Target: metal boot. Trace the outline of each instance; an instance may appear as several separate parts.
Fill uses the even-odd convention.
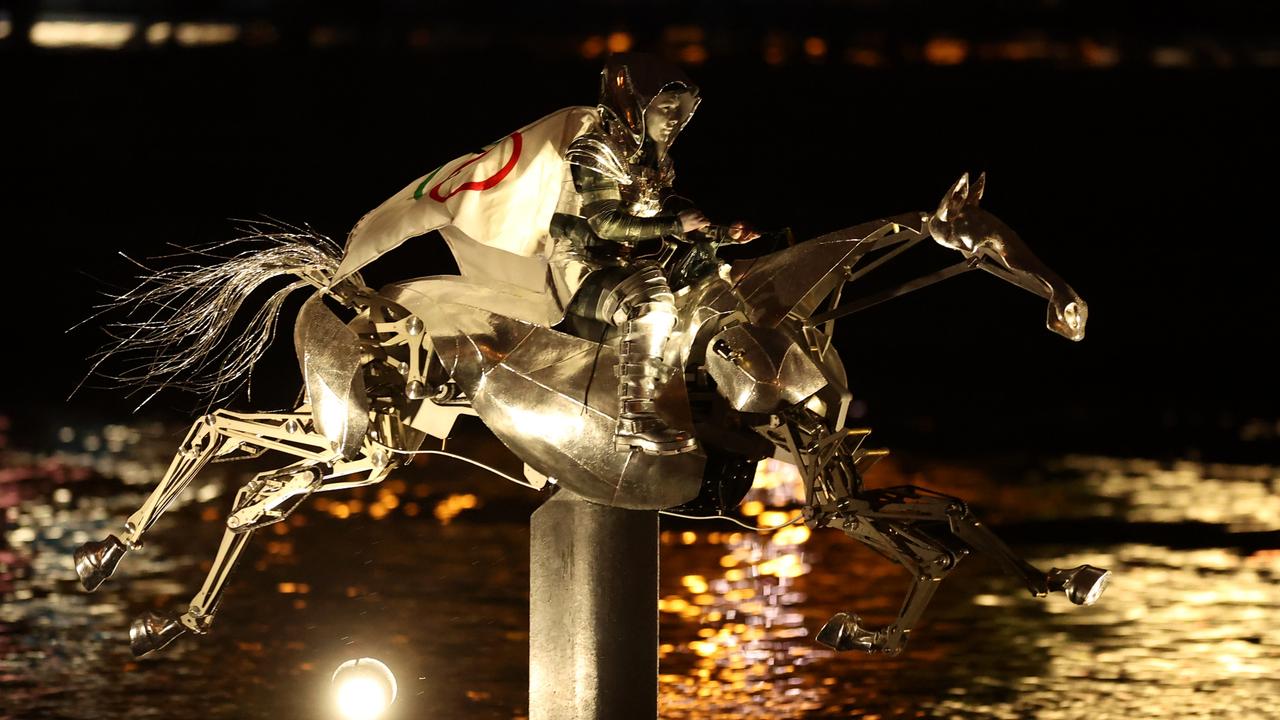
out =
[[[672,455],[694,450],[696,441],[690,432],[670,428],[657,412],[655,401],[658,381],[666,369],[659,355],[653,352],[654,345],[661,346],[646,328],[641,317],[627,323],[619,355],[619,417],[615,435],[615,445],[620,451],[635,448],[652,455]],[[665,333],[660,340],[665,343]]]
[[[597,316],[622,328],[623,332],[618,352],[619,414],[615,435],[616,448],[627,452],[636,448],[653,455],[671,455],[689,451],[697,446],[691,432],[669,428],[657,412],[655,401],[658,383],[669,368],[662,363],[663,349],[676,321],[674,297],[660,266],[642,265],[615,286],[603,300]]]

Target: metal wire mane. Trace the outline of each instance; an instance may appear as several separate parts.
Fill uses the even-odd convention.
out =
[[[145,272],[137,276],[138,284],[126,293],[108,294],[109,300],[97,306],[93,319],[108,313],[123,312],[123,319],[107,323],[104,329],[112,340],[91,358],[93,365],[85,379],[92,375],[148,391],[139,408],[164,388],[177,388],[199,394],[209,405],[227,400],[249,384],[252,370],[273,342],[282,306],[294,291],[308,287],[325,289],[336,271],[343,250],[336,242],[308,228],[272,221],[239,221],[240,238],[190,247],[178,246],[180,252],[151,260],[187,259],[185,263],[155,270],[127,257]],[[255,290],[280,277],[297,278],[272,293],[249,317],[242,329],[234,326],[237,315]]]

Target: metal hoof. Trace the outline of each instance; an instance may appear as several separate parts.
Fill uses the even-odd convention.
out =
[[[96,590],[102,582],[113,574],[120,561],[129,549],[120,539],[113,535],[108,535],[105,540],[87,542],[74,552],[74,564],[75,570],[84,588],[90,592]]]
[[[857,649],[866,652],[872,652],[876,650],[878,633],[869,630],[860,625],[861,619],[856,615],[842,612],[835,615],[820,629],[815,638],[820,643],[838,651],[844,651]]]
[[[1050,591],[1063,591],[1073,604],[1085,606],[1093,605],[1100,597],[1110,582],[1112,573],[1108,570],[1085,564],[1077,567],[1065,570],[1054,568],[1048,574],[1047,579]]]
[[[177,618],[148,611],[133,621],[130,628],[130,646],[134,656],[140,658],[163,648],[185,633],[186,629]]]

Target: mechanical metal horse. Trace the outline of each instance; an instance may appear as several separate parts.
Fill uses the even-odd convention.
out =
[[[804,521],[811,527],[835,527],[903,566],[915,577],[896,621],[883,629],[866,628],[855,614],[838,613],[816,636],[833,648],[898,653],[941,580],[971,551],[989,553],[1036,597],[1062,590],[1074,604],[1092,604],[1103,591],[1111,573],[1088,565],[1045,573],[1025,562],[976,519],[961,500],[914,486],[868,489],[862,476],[886,451],[863,447],[868,430],[845,427],[850,400],[845,371],[832,341],[836,318],[965,271],[981,269],[1048,299],[1048,328],[1072,340],[1082,340],[1088,313],[1084,301],[1032,254],[1012,230],[978,206],[985,178],[970,184],[966,174],[950,189],[936,212],[901,215],[841,230],[756,259],[718,265],[677,292],[678,323],[666,350],[666,364],[680,370],[661,380],[658,407],[672,426],[694,431],[700,445],[695,452],[666,456],[615,450],[613,438],[619,403],[611,380],[617,353],[607,336],[597,342],[520,318],[531,300],[515,287],[476,285],[456,276],[423,278],[371,291],[355,276],[334,283],[337,252],[325,252],[312,238],[293,239],[263,277],[288,273],[318,290],[301,308],[293,334],[305,384],[305,400],[294,412],[253,414],[217,410],[195,422],[160,483],[119,535],[83,545],[75,554],[75,568],[90,592],[108,578],[207,462],[278,452],[294,458],[292,465],[256,476],[237,492],[220,548],[203,587],[181,615],[144,614],[130,627],[131,648],[139,656],[158,650],[186,632],[207,633],[232,569],[254,531],[285,519],[308,495],[382,482],[431,436],[444,440],[459,414],[477,415],[526,465],[526,476],[540,483],[549,481],[590,501],[629,509],[725,511],[737,505],[750,487],[757,461],[772,456],[795,464],[805,483]],[[842,305],[843,288],[929,237],[964,256],[958,264],[887,292]],[[353,317],[344,323],[328,303]],[[213,277],[228,280],[240,271],[233,269]]]

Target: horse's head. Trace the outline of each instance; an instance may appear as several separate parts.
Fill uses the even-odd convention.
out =
[[[1088,313],[1087,305],[1074,290],[1035,256],[1015,232],[995,216],[977,205],[985,190],[985,173],[979,175],[977,181],[971,184],[967,172],[948,191],[928,225],[929,232],[938,244],[958,251],[975,262],[990,259],[1012,274],[1008,279],[1038,294],[1046,294],[1049,302],[1045,324],[1050,330],[1074,341],[1083,340]]]

